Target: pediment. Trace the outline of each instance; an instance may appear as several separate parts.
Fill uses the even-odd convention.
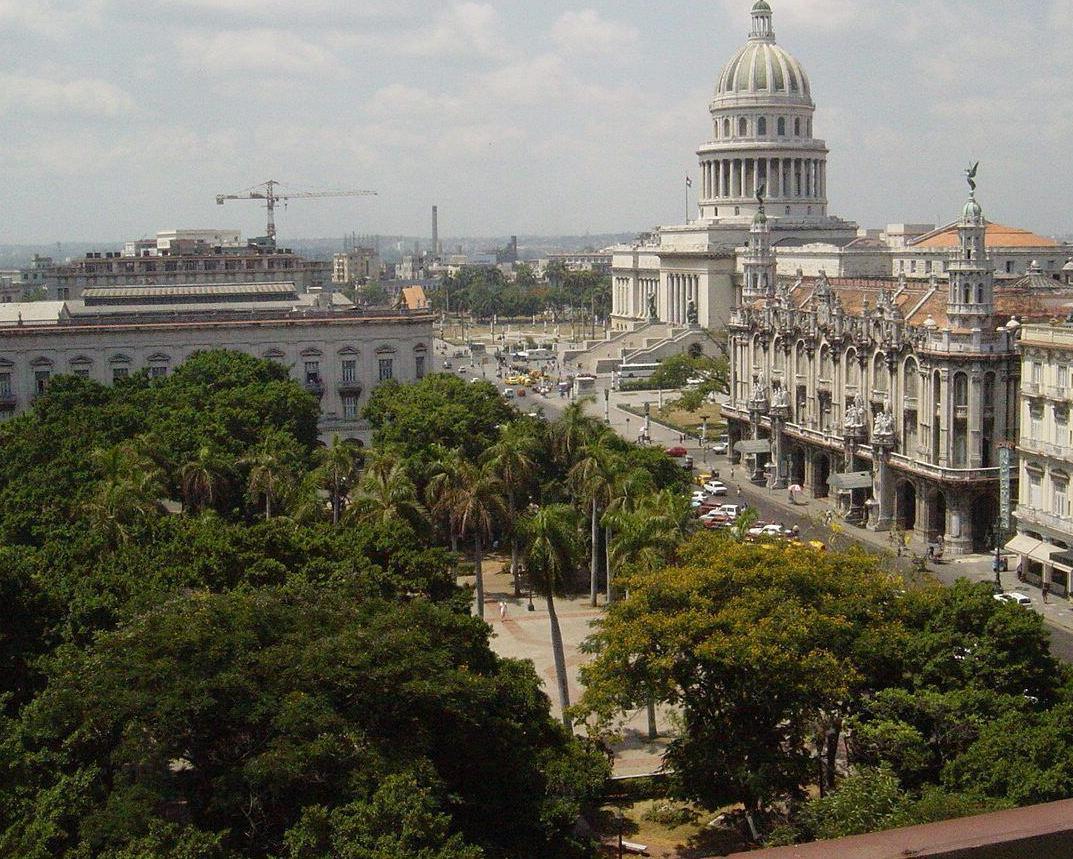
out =
[[[127,364],[132,363],[132,359],[127,355],[122,353],[118,353],[110,357],[109,361],[113,364]]]
[[[273,348],[262,353],[262,358],[272,360],[284,359],[286,357],[286,353],[282,350]]]
[[[44,356],[40,356],[31,362],[30,366],[35,368],[40,367],[54,367],[54,361]]]
[[[310,347],[300,352],[301,356],[306,358],[313,357],[321,357],[323,353],[319,348]]]

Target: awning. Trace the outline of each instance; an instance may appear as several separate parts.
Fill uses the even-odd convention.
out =
[[[1029,557],[1041,563],[1047,564],[1051,564],[1051,557],[1055,552],[1059,551],[1057,547],[1045,542],[1041,542],[1029,552]]]
[[[1056,551],[1051,553],[1051,564],[1067,572],[1073,572],[1073,552],[1066,550]]]
[[[858,489],[868,489],[873,487],[873,480],[871,472],[867,471],[861,472],[853,472],[833,475],[829,479],[828,484],[830,488],[847,491]]]
[[[1042,541],[1030,537],[1024,534],[1019,534],[1006,544],[1006,550],[1009,552],[1024,555],[1031,555],[1031,552],[1039,546]]]
[[[746,440],[737,442],[734,446],[735,451],[742,454],[755,454],[770,453],[771,448],[769,439],[760,439],[756,440]]]

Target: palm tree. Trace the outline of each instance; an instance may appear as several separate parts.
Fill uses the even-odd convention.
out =
[[[566,407],[558,418],[550,427],[552,450],[556,458],[565,470],[572,465],[580,449],[590,442],[602,427],[596,420],[586,414],[584,410],[584,400],[579,400]]]
[[[247,491],[252,500],[264,499],[265,520],[273,517],[274,503],[285,495],[294,476],[289,466],[285,441],[267,434],[250,456],[243,460],[243,464],[250,466],[247,484]]]
[[[183,465],[180,473],[181,491],[183,496],[184,508],[199,511],[216,503],[222,490],[226,484],[230,466],[218,451],[206,445],[200,448],[195,458]]]
[[[620,467],[618,454],[612,446],[618,439],[612,432],[601,428],[601,432],[591,441],[578,451],[579,458],[569,472],[569,478],[579,499],[583,499],[590,508],[591,543],[590,576],[590,603],[594,608],[597,604],[599,556],[599,535],[600,513],[610,502],[616,472]]]
[[[454,527],[452,495],[458,484],[458,475],[463,463],[463,458],[459,450],[448,448],[439,444],[430,446],[431,463],[425,489],[425,500],[428,508],[446,530],[453,551],[457,551],[458,534]]]
[[[563,584],[576,568],[581,549],[578,533],[576,510],[565,504],[554,504],[539,509],[523,521],[522,528],[526,541],[525,560],[528,574],[535,590],[544,595],[548,611],[555,668],[564,725],[571,729],[572,722],[569,716],[570,697],[562,636],[554,601],[555,594],[562,591]]]
[[[474,565],[478,614],[483,620],[484,612],[483,551],[486,541],[490,541],[497,525],[506,518],[505,488],[502,482],[490,468],[477,466],[464,460],[457,474],[457,484],[449,495],[454,529],[461,537],[471,532],[474,542]]]
[[[650,472],[642,468],[633,468],[628,470],[622,470],[615,474],[611,484],[607,508],[601,521],[605,530],[606,564],[605,572],[606,580],[606,601],[609,605],[613,601],[612,580],[612,555],[613,531],[617,517],[634,513],[646,497],[654,491],[655,484]]]
[[[330,492],[332,506],[332,523],[337,526],[341,515],[342,501],[354,478],[357,459],[353,448],[335,435],[330,446],[318,449],[314,454],[318,464],[318,475],[320,483]]]
[[[347,508],[345,516],[366,522],[387,523],[400,518],[417,527],[425,518],[425,511],[418,498],[417,490],[405,461],[393,454],[385,453],[372,459],[361,478],[356,501]]]
[[[516,423],[503,429],[499,441],[486,452],[486,463],[503,484],[507,502],[511,549],[511,571],[515,597],[520,595],[519,573],[518,569],[519,547],[515,524],[519,503],[526,491],[533,485],[537,471],[538,441],[528,428]]]
[[[104,531],[112,545],[124,543],[130,538],[131,528],[163,509],[160,500],[165,491],[163,471],[151,460],[143,456],[132,443],[126,442],[111,448],[97,448],[91,454],[91,461],[102,474],[102,478],[87,505],[88,512],[99,528]]]

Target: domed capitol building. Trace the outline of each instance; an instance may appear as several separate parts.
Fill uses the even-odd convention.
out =
[[[1000,456],[1006,441],[1016,439],[1020,412],[1018,337],[1021,321],[1073,310],[1071,246],[988,220],[976,192],[977,166],[968,170],[969,196],[958,218],[945,226],[902,224],[871,232],[828,212],[826,143],[815,135],[812,87],[802,63],[776,43],[772,8],[766,0],[753,4],[750,39],[722,69],[711,104],[712,138],[700,148],[699,217],[693,223],[658,228],[632,245],[613,248],[613,337],[586,353],[594,371],[660,360],[698,345],[708,352],[727,347],[731,365],[730,398],[721,411],[728,423],[733,459],[748,468],[755,483],[775,488],[798,484],[815,497],[830,498],[848,519],[880,531],[899,529],[943,546],[949,556],[988,550],[1014,533],[1012,523],[999,524]],[[1048,562],[1047,575],[1055,591],[1065,593],[1073,570]]]
[[[814,127],[815,104],[809,77],[802,63],[776,41],[772,6],[765,0],[753,4],[750,38],[719,72],[710,108],[712,137],[699,148],[698,219],[687,224],[660,227],[631,244],[613,248],[613,332],[634,332],[655,322],[649,342],[663,335],[687,337],[678,327],[722,328],[727,322],[743,272],[744,248],[761,196],[770,227],[778,274],[789,277],[881,278],[902,277],[911,282],[944,277],[957,249],[957,230],[953,223],[937,228],[932,224],[891,224],[884,230],[861,230],[856,223],[830,214],[827,191],[829,149]],[[988,222],[987,237],[1000,279],[1015,280],[1037,272],[1051,279],[1070,279],[1071,271],[1063,271],[1073,247],[1015,228]],[[610,349],[600,352],[617,360]]]

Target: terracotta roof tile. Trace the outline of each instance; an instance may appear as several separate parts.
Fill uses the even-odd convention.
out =
[[[1054,239],[1043,237],[1024,229],[988,222],[986,232],[986,244],[991,248],[1033,247],[1044,248],[1052,248],[1061,246]],[[908,250],[946,249],[958,247],[958,228],[956,223],[945,226],[924,236],[908,245]]]

